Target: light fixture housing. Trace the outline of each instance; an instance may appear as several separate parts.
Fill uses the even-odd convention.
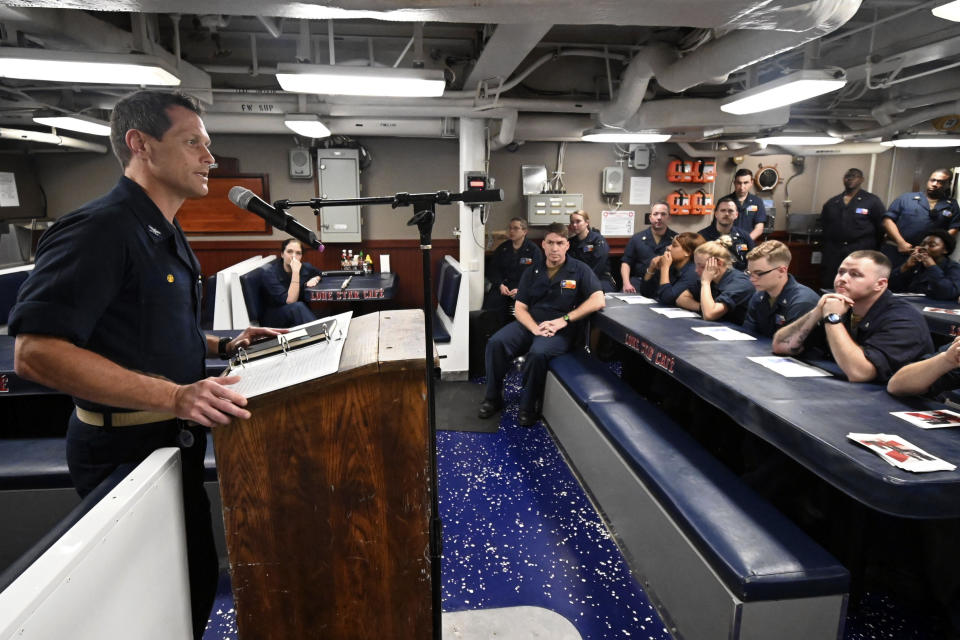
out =
[[[583,141],[607,143],[657,143],[664,142],[670,139],[671,135],[654,132],[635,132],[606,128],[587,129],[583,132],[581,138]]]
[[[823,70],[800,70],[726,98],[720,106],[722,111],[736,115],[742,115],[761,112],[799,102],[840,89],[848,82],[844,74]]]
[[[48,115],[34,116],[32,120],[36,123],[60,129],[64,129],[100,136],[110,136],[110,127],[109,123],[90,117],[77,114],[78,115]]]
[[[284,122],[285,126],[301,136],[313,138],[324,138],[330,136],[331,132],[320,120],[318,115],[307,113],[291,113],[284,115]]]
[[[939,148],[956,147],[960,146],[960,135],[924,134],[902,134],[893,137],[887,140],[882,140],[880,144],[884,146],[888,146],[908,148]]]
[[[446,83],[443,71],[430,69],[406,69],[387,67],[365,67],[278,63],[276,75],[278,82],[284,90],[296,93],[393,97],[439,97],[444,93]]]
[[[960,22],[960,0],[952,0],[954,1],[932,8],[931,10],[932,14],[937,17],[943,19],[958,22]]]
[[[181,82],[174,69],[158,57],[138,54],[117,54],[0,47],[0,77],[16,79],[77,83],[162,86],[178,86]]]
[[[843,142],[843,139],[827,135],[819,134],[779,134],[756,139],[756,142],[761,144],[787,146],[820,146],[837,144]]]

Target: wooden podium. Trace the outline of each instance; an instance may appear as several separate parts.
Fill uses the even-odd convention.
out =
[[[252,418],[214,429],[214,440],[239,637],[243,640],[280,639],[416,639],[432,637],[431,568],[429,558],[430,505],[429,436],[424,363],[423,312],[415,309],[371,313],[351,320],[338,373],[250,399]]]

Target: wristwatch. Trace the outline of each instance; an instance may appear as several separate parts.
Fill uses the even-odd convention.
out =
[[[224,360],[229,359],[227,351],[227,346],[232,339],[232,338],[224,336],[219,338],[218,344],[218,348],[217,352],[219,357]]]
[[[570,319],[569,314],[564,314],[562,317],[562,318],[565,322],[570,323]]]
[[[823,318],[824,322],[831,324],[838,324],[842,322],[842,316],[836,313],[830,313]]]

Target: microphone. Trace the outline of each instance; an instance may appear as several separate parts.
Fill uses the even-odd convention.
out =
[[[275,208],[260,198],[250,190],[237,185],[229,190],[228,198],[233,204],[252,213],[266,220],[271,226],[288,234],[302,243],[323,252],[325,246],[318,241],[314,232],[304,226],[292,216]]]

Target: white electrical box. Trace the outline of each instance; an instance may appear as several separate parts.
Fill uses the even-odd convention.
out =
[[[649,167],[650,159],[650,147],[642,144],[630,145],[628,164],[629,167],[635,169],[646,169]]]
[[[317,149],[318,196],[323,199],[349,199],[359,197],[359,152],[355,149]],[[360,205],[324,208],[317,220],[318,229],[322,243],[361,242],[361,220]]]
[[[557,222],[568,224],[570,214],[583,209],[583,194],[555,194],[545,193],[525,196],[527,208],[527,220],[530,225],[545,225]]]

